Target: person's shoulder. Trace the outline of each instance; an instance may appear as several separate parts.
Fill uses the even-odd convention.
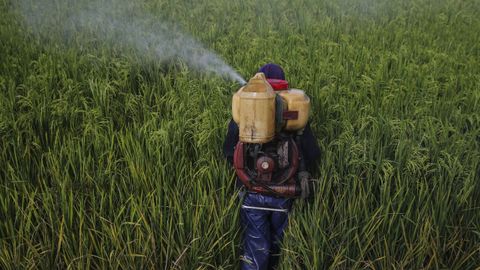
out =
[[[233,119],[231,119],[228,126],[229,128],[230,130],[230,128],[234,129],[238,129],[238,125],[236,123]]]
[[[232,119],[231,119],[228,125],[227,132],[228,135],[231,135],[238,136],[239,130],[238,126],[234,120]]]
[[[312,131],[310,123],[310,121],[307,121],[307,122],[304,129],[304,133],[311,133]]]

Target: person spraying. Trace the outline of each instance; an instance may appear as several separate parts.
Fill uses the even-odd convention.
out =
[[[232,112],[233,118],[230,122],[224,144],[224,156],[234,167],[237,177],[237,185],[240,189],[241,207],[240,213],[243,237],[242,269],[273,269],[278,263],[281,241],[288,222],[288,216],[295,198],[310,198],[313,194],[313,182],[309,172],[321,153],[308,123],[310,111],[310,100],[303,90],[290,89],[282,68],[272,63],[261,67],[258,73],[234,94],[232,101]]]

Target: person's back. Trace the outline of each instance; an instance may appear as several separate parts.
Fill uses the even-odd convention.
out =
[[[264,194],[250,190],[245,190],[241,192],[241,220],[243,231],[243,240],[242,269],[272,269],[277,265],[280,251],[280,243],[283,237],[284,231],[288,222],[288,214],[292,208],[293,198],[282,196],[273,192],[272,194]],[[299,137],[298,146],[300,154],[307,168],[311,168],[320,155],[320,151],[310,127],[308,122]],[[239,132],[237,124],[232,119],[228,127],[228,131],[225,140],[223,150],[225,158],[233,165],[235,148],[239,140]],[[285,80],[285,76],[283,70],[278,65],[272,64],[268,64],[261,67],[259,71],[265,74],[266,79],[272,79]],[[237,179],[237,186],[241,187],[242,183]]]

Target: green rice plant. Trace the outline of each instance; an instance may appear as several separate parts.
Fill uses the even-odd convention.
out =
[[[248,79],[263,64],[270,61],[282,64],[292,87],[305,89],[312,101],[311,124],[323,154],[312,175],[319,180],[314,201],[310,203],[296,201],[283,244],[280,269],[477,269],[480,265],[480,90],[480,22],[478,1],[440,0],[385,1],[381,0],[291,1],[231,1],[217,0],[207,2],[147,0],[129,10],[129,15],[148,14],[161,21],[174,24],[216,52]],[[139,53],[133,48],[97,37],[90,32],[61,32],[54,25],[62,16],[48,18],[48,36],[33,30],[19,13],[16,1],[2,0],[0,4],[0,226],[0,269],[235,269],[239,267],[241,240],[234,173],[223,158],[221,149],[230,115],[231,95],[240,85],[189,67],[185,61],[163,62]],[[76,1],[68,11],[74,12],[90,5],[91,1]],[[51,1],[55,10],[64,8],[67,2]]]

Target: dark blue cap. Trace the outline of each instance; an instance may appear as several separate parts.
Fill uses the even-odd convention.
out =
[[[283,70],[279,65],[272,63],[270,63],[263,66],[258,71],[264,73],[267,79],[276,79],[285,80],[285,75]]]

